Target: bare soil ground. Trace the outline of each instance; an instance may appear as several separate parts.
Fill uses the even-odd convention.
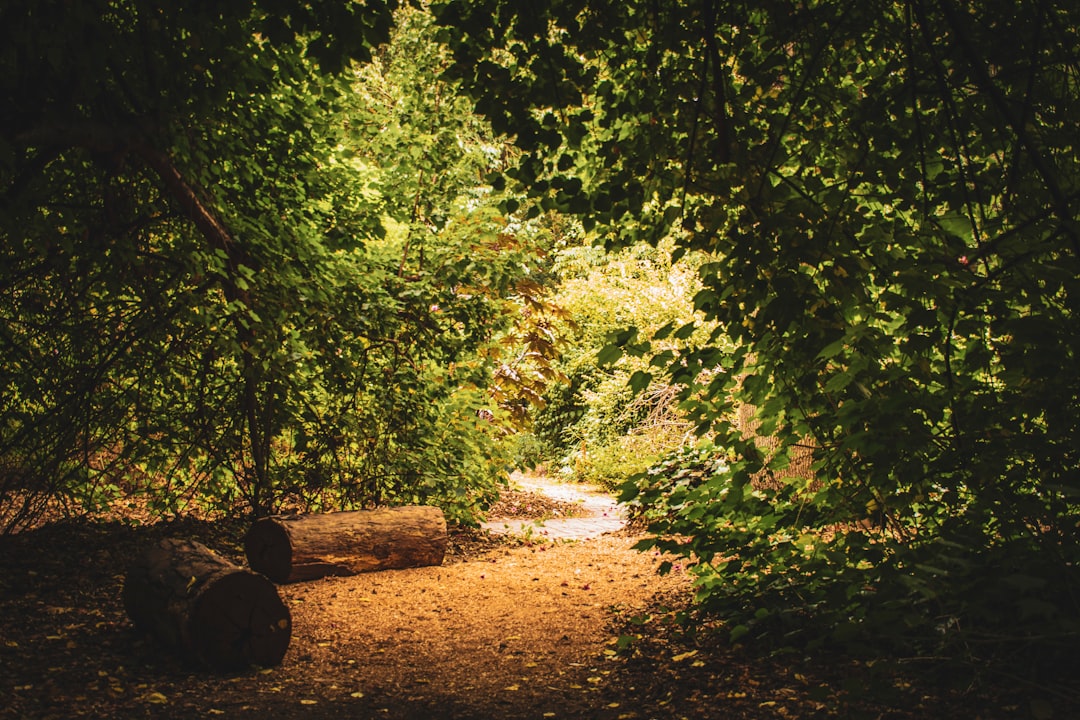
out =
[[[121,524],[61,523],[0,539],[0,718],[436,718],[950,718],[1030,717],[1031,708],[1004,692],[975,695],[961,685],[941,689],[876,671],[872,665],[796,657],[762,658],[723,642],[727,633],[685,633],[674,620],[687,608],[690,581],[680,569],[661,578],[654,571],[660,558],[631,549],[638,536],[626,530],[583,541],[546,541],[456,528],[444,566],[375,573],[282,586],[281,593],[293,613],[294,632],[289,650],[281,666],[224,676],[189,667],[130,626],[120,602],[123,573],[137,551],[163,536],[196,538],[238,563],[244,524],[186,521],[138,528]],[[515,518],[557,518],[575,514],[574,503],[519,488],[495,510]]]

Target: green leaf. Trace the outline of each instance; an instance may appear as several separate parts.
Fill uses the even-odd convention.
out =
[[[683,324],[674,334],[675,339],[684,340],[690,337],[697,329],[697,324],[693,322]]]
[[[598,351],[596,355],[596,361],[599,366],[608,366],[613,364],[619,360],[623,355],[624,351],[622,346],[616,343],[612,343],[605,346]]]
[[[652,338],[655,341],[666,339],[673,331],[676,325],[675,320],[667,323],[653,333]]]
[[[649,373],[642,371],[636,371],[631,376],[628,382],[628,385],[635,394],[639,393],[647,387],[653,381],[653,376]]]

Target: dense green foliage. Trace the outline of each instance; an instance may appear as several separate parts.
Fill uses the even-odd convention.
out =
[[[1076,645],[1078,613],[1080,386],[1075,370],[1080,342],[1080,241],[1076,222],[1080,176],[1075,144],[1080,118],[1080,12],[1074,3],[837,2],[550,2],[541,6],[478,0],[438,4],[457,62],[453,70],[499,130],[513,131],[528,154],[513,175],[549,205],[576,214],[609,247],[673,238],[676,257],[691,250],[709,253],[694,305],[716,324],[712,343],[666,361],[667,381],[684,387],[684,407],[714,448],[659,467],[625,492],[653,521],[657,546],[693,558],[702,601],[729,614],[735,637],[800,627],[816,616],[830,639],[852,646],[890,640],[912,652],[946,651],[980,662],[1032,648],[1065,650]],[[757,408],[757,433],[781,444],[767,459],[745,424],[732,421],[733,402]],[[813,446],[813,477],[776,476],[798,445]],[[626,352],[649,352],[626,334]]]
[[[479,416],[499,354],[496,341],[516,310],[510,299],[531,264],[528,243],[510,233],[482,179],[500,166],[505,148],[437,78],[446,61],[430,42],[429,23],[417,12],[394,14],[394,2],[348,3],[316,8],[294,2],[188,3],[99,1],[86,3],[6,2],[0,13],[0,104],[0,293],[0,517],[7,529],[34,518],[52,499],[88,509],[125,497],[144,496],[155,514],[195,507],[232,509],[239,500],[259,513],[281,508],[435,501],[463,520],[491,493],[501,470],[494,423]]]
[[[645,470],[664,453],[694,440],[692,425],[677,411],[678,387],[658,381],[642,392],[656,366],[647,357],[621,358],[613,363],[597,364],[597,349],[632,332],[646,338],[665,327],[683,329],[656,343],[655,349],[669,358],[708,336],[706,325],[698,326],[692,298],[701,288],[693,262],[671,263],[669,249],[638,245],[613,254],[579,241],[558,249],[551,264],[552,300],[570,320],[562,324],[559,369],[564,380],[548,385],[542,406],[534,412],[532,434],[538,445],[531,460],[578,480],[615,487],[631,475]]]
[[[1080,614],[1080,383],[1074,370],[1080,348],[1077,128],[1080,124],[1080,9],[1062,0],[965,6],[951,0],[694,2],[443,0],[426,13],[378,1],[310,6],[285,0],[177,6],[156,0],[97,0],[85,3],[7,2],[0,11],[0,446],[0,519],[7,530],[35,517],[53,499],[89,507],[142,493],[159,515],[193,505],[274,509],[427,501],[469,520],[500,477],[500,427],[548,401],[536,429],[552,451],[638,453],[617,431],[641,425],[629,392],[674,391],[700,443],[660,462],[624,490],[654,529],[652,545],[691,558],[703,605],[726,613],[733,638],[897,648],[985,662],[1075,648]],[[691,302],[631,303],[642,286],[584,267],[585,249],[538,261],[570,221],[572,215],[591,240],[666,272],[681,260],[697,270]],[[560,278],[572,325],[543,294],[544,276]],[[576,334],[579,345],[557,364],[557,336]],[[785,469],[795,452],[812,452],[811,471]],[[584,349],[604,336],[599,368],[586,365]],[[594,301],[599,290],[621,293],[618,306]]]

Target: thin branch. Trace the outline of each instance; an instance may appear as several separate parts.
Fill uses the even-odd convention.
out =
[[[984,59],[976,50],[955,8],[949,0],[940,0],[939,5],[958,45],[966,59],[981,90],[987,94],[1005,122],[1027,153],[1029,160],[1042,180],[1052,199],[1055,212],[1063,226],[1070,227],[1076,223],[1071,213],[1069,200],[1059,184],[1056,175],[1036,142],[1030,135],[1019,117],[1015,115],[1006,98],[991,76]],[[1080,255],[1080,244],[1074,232],[1069,232],[1075,254]]]
[[[960,113],[956,105],[948,84],[948,71],[935,51],[936,39],[930,35],[931,23],[924,10],[921,2],[916,2],[919,25],[928,54],[935,68],[934,78],[938,87],[939,99],[945,109],[948,129],[955,150],[961,177],[960,187],[964,196],[964,206],[976,245],[981,247],[980,231],[975,216],[974,208],[976,204],[969,193],[969,184],[977,189],[975,179],[970,169],[970,161],[971,153],[959,130]],[[929,189],[924,187],[924,192],[929,193]]]
[[[252,266],[252,262],[237,245],[225,225],[167,154],[154,147],[145,139],[141,128],[137,126],[109,125],[90,123],[69,125],[44,125],[17,135],[16,142],[24,146],[53,148],[78,147],[97,153],[109,154],[131,152],[145,163],[157,176],[188,219],[192,221],[211,246],[226,253],[229,274],[224,280],[224,289],[229,300],[239,300],[249,308],[251,304],[249,294],[237,286],[234,279],[240,265]]]
[[[170,156],[152,145],[146,138],[140,127],[83,123],[70,125],[46,125],[35,128],[16,136],[16,142],[26,147],[79,147],[95,153],[118,154],[130,153],[142,161],[159,179],[172,199],[214,250],[221,251],[226,258],[226,271],[221,278],[222,289],[227,299],[249,309],[254,306],[249,292],[238,283],[241,265],[255,269],[255,265],[247,254],[235,241],[225,224],[195,186],[184,175]],[[234,323],[242,354],[242,409],[247,422],[255,479],[250,498],[255,513],[264,512],[262,492],[269,490],[268,472],[270,439],[267,425],[272,419],[269,408],[259,406],[259,373],[254,355],[255,333],[249,321],[238,315]],[[265,415],[260,423],[259,412]]]
[[[824,28],[824,34],[819,45],[813,52],[804,65],[804,72],[798,85],[794,90],[791,98],[789,112],[785,115],[781,125],[771,138],[764,162],[760,166],[763,170],[755,196],[759,197],[763,194],[769,173],[772,168],[773,161],[781,147],[788,128],[793,121],[796,111],[796,103],[802,98],[810,83],[813,75],[827,50],[833,47],[832,38],[837,29],[838,23],[834,23]],[[851,3],[846,3],[838,14],[842,17],[847,15]]]
[[[713,89],[717,106],[714,112],[714,119],[716,123],[720,141],[719,158],[720,163],[725,164],[730,163],[732,153],[730,119],[727,113],[727,101],[726,82],[722,72],[723,66],[718,46],[716,42],[717,20],[717,9],[713,0],[708,0],[706,6],[709,19],[705,41],[706,51],[705,76],[708,76],[710,64],[712,68]]]

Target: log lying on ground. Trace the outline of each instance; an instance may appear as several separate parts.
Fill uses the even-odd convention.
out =
[[[250,567],[278,583],[287,583],[314,579],[330,575],[352,575],[360,572],[437,565],[442,563],[448,541],[445,518],[440,508],[424,506],[408,506],[382,509],[264,518],[255,523],[245,538],[245,550]]]
[[[129,570],[124,583],[123,600],[128,615],[135,625],[194,662],[221,671],[241,669],[251,665],[270,666],[280,663],[288,648],[291,637],[291,617],[274,584],[265,577],[234,565],[193,540],[168,539],[147,549]]]

